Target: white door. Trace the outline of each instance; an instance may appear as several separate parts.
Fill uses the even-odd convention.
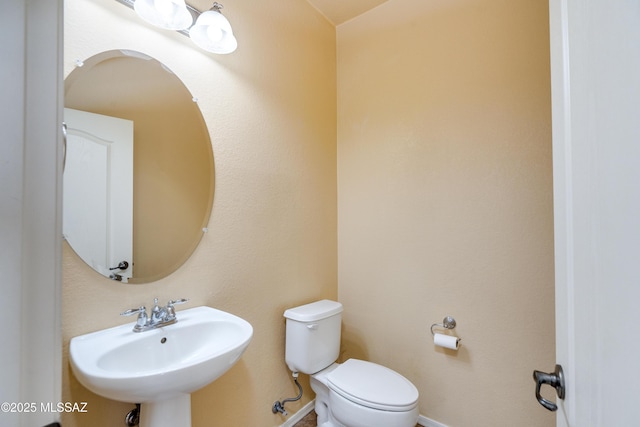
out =
[[[133,228],[133,121],[65,108],[64,118],[67,128],[67,138],[63,187],[63,234],[73,249],[84,261],[98,272],[108,277],[116,277],[124,282],[132,276]],[[127,268],[116,268],[124,260],[127,264]]]
[[[575,427],[614,427],[640,426],[640,0],[550,0],[554,178],[556,277],[556,333],[557,363],[563,366],[566,383],[566,397],[558,403],[557,425]]]

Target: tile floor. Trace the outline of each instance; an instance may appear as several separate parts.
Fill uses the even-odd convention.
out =
[[[300,421],[293,426],[296,427],[316,427],[317,425],[316,418],[317,420],[315,411],[312,411]],[[416,427],[422,427],[421,425],[417,424]]]
[[[307,415],[300,421],[293,426],[296,427],[314,427],[318,426],[316,421],[317,419],[315,411],[312,411]]]

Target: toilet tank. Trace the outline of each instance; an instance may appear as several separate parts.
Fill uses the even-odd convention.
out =
[[[316,302],[288,309],[283,313],[286,320],[286,337],[285,360],[287,365],[292,372],[299,372],[307,374],[313,374],[329,366],[337,360],[340,348],[342,304],[328,300],[322,300]]]

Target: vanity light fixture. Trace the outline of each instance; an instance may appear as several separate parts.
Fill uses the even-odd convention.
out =
[[[184,0],[135,0],[134,5],[135,12],[143,19],[151,24],[165,29],[174,30],[184,30],[190,27],[193,22],[193,18],[186,5]]]
[[[201,12],[184,2],[186,0],[115,0],[133,9],[141,18],[155,26],[165,29],[175,30],[191,38],[194,43],[201,48],[212,53],[225,54],[235,51],[237,47],[237,42],[229,22],[221,13],[222,5],[214,1],[211,10]]]
[[[215,1],[210,11],[203,12],[197,19],[195,25],[189,30],[189,34],[194,43],[203,49],[212,53],[225,54],[235,51],[237,47],[237,42],[235,38],[229,21],[219,11],[224,7]]]

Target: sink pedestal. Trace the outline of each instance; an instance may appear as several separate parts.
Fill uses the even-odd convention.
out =
[[[140,411],[140,423],[139,427],[191,427],[191,403],[190,394],[181,394],[168,399],[150,402],[141,404]]]

